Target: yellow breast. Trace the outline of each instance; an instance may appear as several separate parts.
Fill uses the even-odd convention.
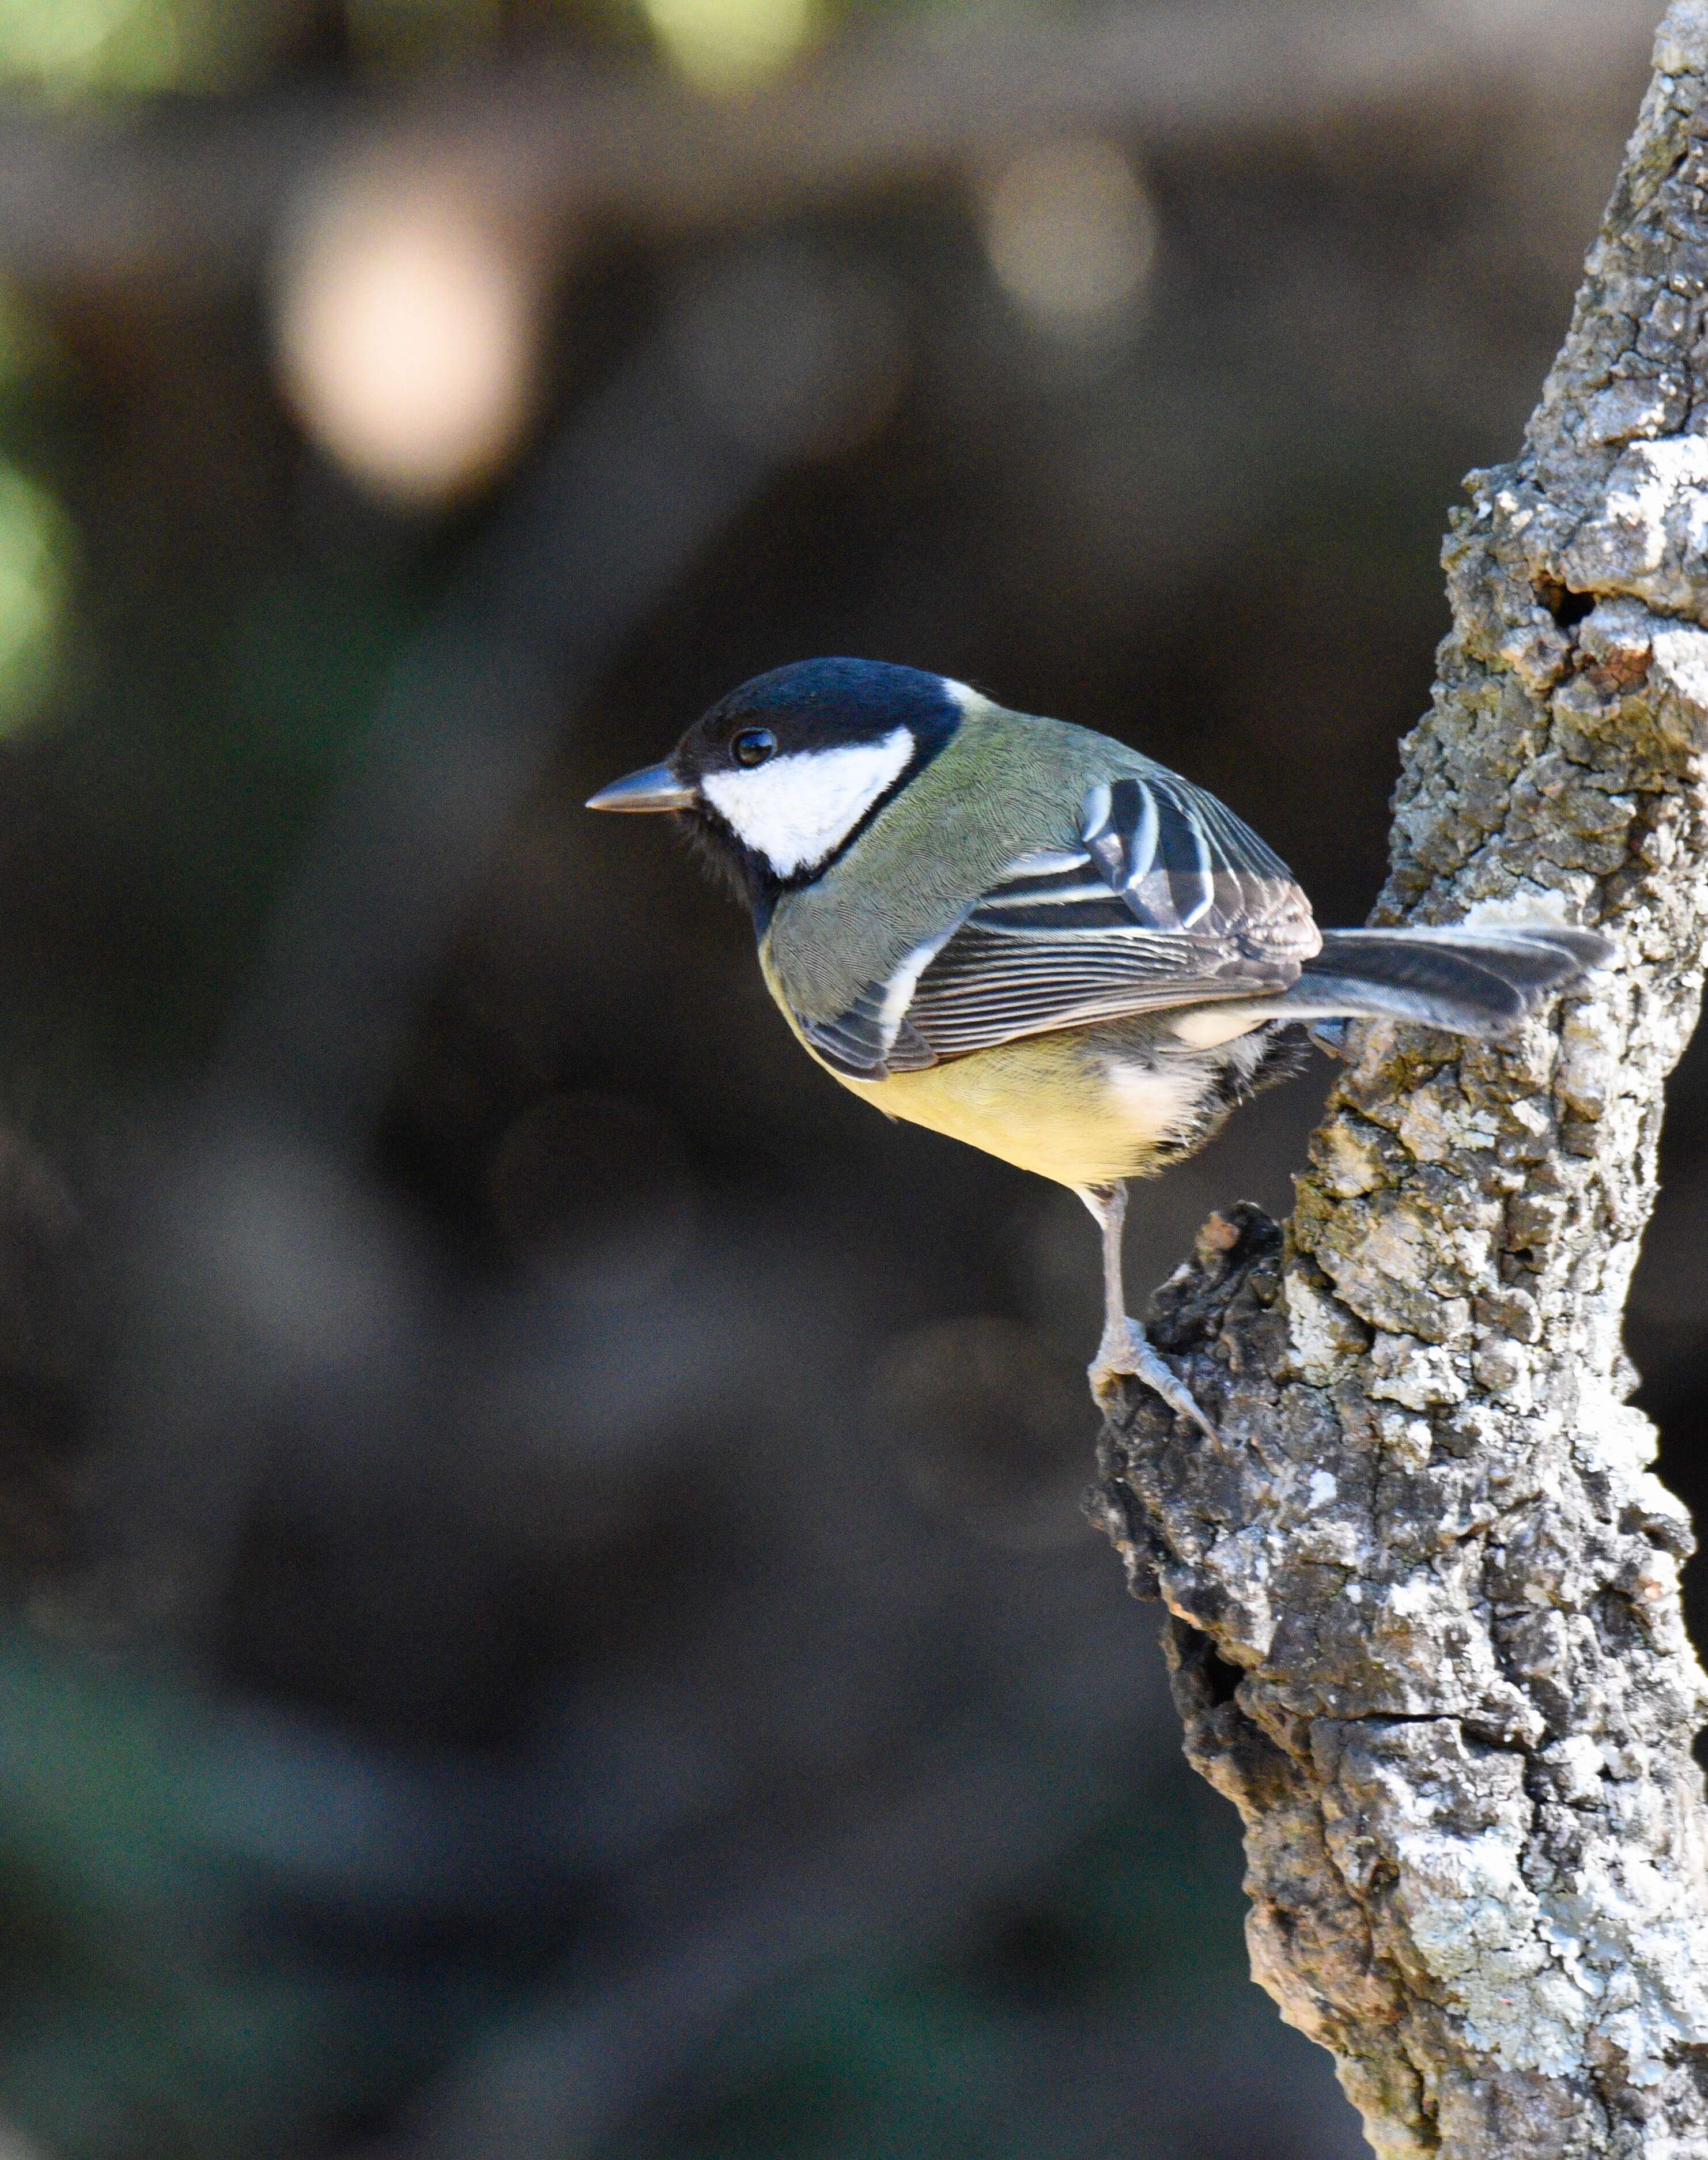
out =
[[[1020,1039],[919,1071],[870,1081],[848,1077],[825,1062],[802,1034],[761,948],[761,967],[769,989],[802,1046],[838,1083],[892,1118],[922,1125],[1052,1181],[1075,1187],[1150,1174],[1165,1166],[1158,1155],[1169,1142],[1191,1140],[1205,1129],[1207,1085],[1202,1059],[1176,1043],[1159,1054],[1160,1028],[1153,1017],[1143,1016]]]
[[[1108,1183],[1160,1168],[1158,1149],[1192,1132],[1198,1121],[1202,1088],[1195,1059],[1180,1059],[1177,1068],[1122,1055],[1104,1027],[1024,1039],[915,1072],[869,1082],[829,1072],[845,1087],[891,1116],[944,1134],[1030,1171],[1070,1186]]]

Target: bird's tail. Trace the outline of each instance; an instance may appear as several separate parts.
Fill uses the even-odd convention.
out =
[[[1277,1003],[1289,1018],[1388,1018],[1477,1036],[1496,1036],[1508,1031],[1555,989],[1612,958],[1614,948],[1596,932],[1550,924],[1504,927],[1438,926],[1324,932],[1321,951],[1305,964],[1299,980]]]

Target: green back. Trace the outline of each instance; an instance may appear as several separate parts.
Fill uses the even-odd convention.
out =
[[[1082,799],[1095,781],[1158,771],[1153,762],[1103,735],[1066,723],[1018,714],[982,702],[973,706],[949,745],[882,811],[850,849],[812,884],[783,896],[763,941],[767,971],[790,1007],[807,1020],[834,1019],[871,983],[885,979],[906,954],[950,925],[1020,856],[1032,850],[1079,845]]]

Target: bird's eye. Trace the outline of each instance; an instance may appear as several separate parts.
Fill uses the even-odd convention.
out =
[[[775,736],[771,730],[762,728],[751,728],[740,730],[732,739],[731,753],[736,763],[744,767],[754,767],[764,763],[774,755],[777,746]]]

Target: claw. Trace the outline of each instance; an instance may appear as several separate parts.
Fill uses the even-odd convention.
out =
[[[1092,1394],[1101,1409],[1108,1410],[1117,1391],[1115,1384],[1122,1378],[1133,1377],[1155,1393],[1177,1415],[1194,1423],[1212,1441],[1220,1440],[1218,1430],[1201,1409],[1186,1387],[1164,1361],[1137,1322],[1127,1318],[1121,1324],[1106,1328],[1096,1358],[1088,1370]]]
[[[1093,1185],[1077,1188],[1102,1232],[1105,1298],[1105,1327],[1097,1357],[1088,1372],[1093,1398],[1107,1416],[1113,1408],[1119,1378],[1133,1377],[1157,1394],[1176,1415],[1191,1421],[1212,1441],[1221,1436],[1148,1339],[1141,1326],[1126,1315],[1122,1281],[1121,1242],[1127,1200],[1125,1185],[1119,1181],[1107,1186]]]

